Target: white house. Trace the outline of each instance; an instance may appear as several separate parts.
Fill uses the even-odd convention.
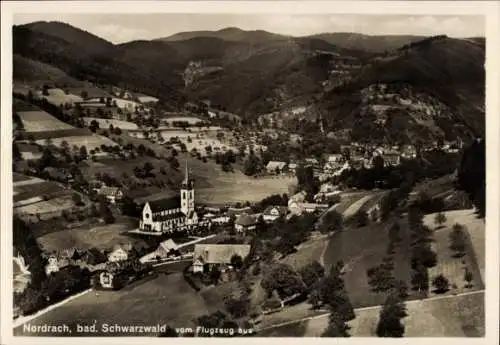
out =
[[[327,209],[328,209],[329,205],[327,204],[321,204],[302,202],[297,202],[293,201],[295,202],[289,203],[288,208],[290,212],[294,215],[301,215],[304,213],[312,213],[318,211],[323,211]]]
[[[116,248],[108,255],[108,261],[113,262],[126,261],[128,258],[128,251],[121,246],[120,246]]]
[[[99,189],[98,194],[101,195],[105,196],[106,198],[110,203],[115,204],[115,203],[123,198],[123,193],[120,188],[116,187],[113,187],[103,186]]]
[[[269,206],[264,210],[263,215],[263,220],[266,222],[272,222],[278,219],[278,218],[286,216],[288,212],[288,211],[287,207],[283,206]]]
[[[276,161],[271,161],[267,163],[266,169],[269,174],[282,174],[287,165],[286,162]]]

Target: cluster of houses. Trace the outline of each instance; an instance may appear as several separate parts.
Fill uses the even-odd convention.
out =
[[[266,167],[266,172],[272,175],[291,174],[295,174],[298,164],[313,167],[315,174],[321,179],[326,179],[330,177],[339,176],[344,170],[365,168],[369,169],[374,167],[375,160],[381,158],[384,166],[396,166],[400,165],[402,160],[408,160],[415,159],[418,154],[417,148],[413,145],[375,146],[377,145],[364,145],[357,143],[353,143],[350,145],[341,145],[340,149],[340,153],[324,154],[322,158],[318,159],[313,157],[307,158],[300,162],[269,161]],[[431,151],[438,148],[448,153],[455,153],[459,152],[463,145],[462,141],[437,143],[437,141],[423,148],[422,151]]]

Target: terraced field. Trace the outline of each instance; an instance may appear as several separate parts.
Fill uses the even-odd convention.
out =
[[[98,122],[99,123],[99,127],[102,128],[106,129],[111,125],[114,127],[118,127],[123,130],[136,130],[139,128],[138,127],[135,123],[113,119],[107,119],[91,117],[83,117],[84,122],[88,126],[94,120]]]
[[[59,120],[54,117],[48,113],[44,111],[40,110],[36,110],[32,111],[19,111],[17,112],[23,124],[24,128],[26,132],[38,132],[49,131],[62,130],[73,129],[74,127]]]
[[[113,141],[106,137],[94,134],[91,135],[69,136],[56,137],[51,139],[51,143],[57,146],[61,146],[62,142],[66,141],[69,145],[69,147],[73,147],[75,145],[79,147],[85,146],[88,151],[102,146],[101,145],[111,146],[118,145]],[[36,143],[43,145],[47,145],[46,139],[41,140],[36,140]]]

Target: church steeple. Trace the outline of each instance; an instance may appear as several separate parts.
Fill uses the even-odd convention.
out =
[[[192,180],[191,180],[189,176],[189,172],[187,160],[186,159],[185,166],[185,174],[184,179],[182,183],[182,189],[192,189],[194,184]]]

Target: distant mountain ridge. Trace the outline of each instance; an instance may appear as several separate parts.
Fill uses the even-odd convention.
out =
[[[14,79],[44,76],[52,73],[55,79],[60,79],[66,74],[72,78],[119,86],[158,97],[166,105],[174,109],[181,107],[188,100],[210,100],[214,107],[236,113],[250,120],[259,116],[295,106],[311,109],[303,116],[313,122],[318,121],[318,113],[328,131],[368,127],[372,120],[361,116],[367,109],[380,108],[378,101],[360,95],[375,85],[391,85],[395,93],[414,93],[422,96],[422,101],[410,95],[405,101],[426,108],[437,117],[426,125],[420,122],[419,117],[429,118],[420,110],[410,114],[413,121],[403,121],[407,137],[421,136],[426,138],[459,133],[484,133],[484,57],[485,38],[456,39],[443,36],[425,37],[404,35],[392,36],[371,36],[348,33],[336,33],[297,37],[279,35],[260,30],[247,31],[236,28],[181,33],[152,41],[138,40],[117,45],[64,23],[50,22],[38,22],[14,27],[13,34],[15,60]],[[386,128],[380,135],[391,137],[393,132],[402,129]],[[466,129],[449,128],[454,120]],[[374,97],[386,97],[375,92]]]

